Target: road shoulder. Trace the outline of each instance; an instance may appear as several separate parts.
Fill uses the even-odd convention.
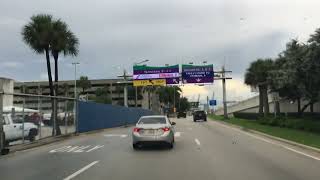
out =
[[[272,141],[278,143],[279,145],[283,145],[285,147],[292,147],[299,150],[300,151],[307,152],[305,153],[311,154],[317,157],[320,157],[320,149],[302,144],[292,141],[274,136],[264,133],[254,130],[242,127],[242,126],[237,125],[226,122],[219,120],[214,120],[213,118],[211,122],[218,123],[218,124],[226,126],[230,128],[235,129],[244,133],[248,133],[252,135],[257,136],[261,138],[272,140],[267,142],[271,142]]]

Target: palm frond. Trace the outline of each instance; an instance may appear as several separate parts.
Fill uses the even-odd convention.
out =
[[[44,53],[45,48],[49,47],[52,30],[52,16],[47,14],[38,14],[40,15],[35,15],[31,17],[31,21],[26,25],[22,28],[22,30],[21,34],[24,42],[28,45],[37,53]]]

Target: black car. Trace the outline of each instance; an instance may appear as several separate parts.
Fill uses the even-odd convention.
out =
[[[199,120],[207,121],[207,116],[205,111],[196,111],[194,112],[193,113],[193,120],[195,123],[198,119]]]
[[[178,111],[177,118],[182,118],[180,117],[185,118],[186,118],[187,114],[186,112],[180,111],[179,113]]]

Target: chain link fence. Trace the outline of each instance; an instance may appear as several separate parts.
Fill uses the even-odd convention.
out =
[[[0,92],[0,134],[3,133],[0,140],[2,148],[16,145],[29,143],[46,138],[71,134],[76,132],[77,106],[77,102],[74,98],[53,96],[52,96],[18,93],[10,93]],[[10,106],[3,106],[3,104],[13,104]],[[6,103],[2,102],[6,101]]]

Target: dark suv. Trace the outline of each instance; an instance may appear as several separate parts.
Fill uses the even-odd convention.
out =
[[[177,118],[182,118],[180,117],[185,118],[186,118],[187,114],[187,113],[183,111],[179,111],[177,115]]]
[[[193,120],[195,123],[198,119],[199,120],[207,121],[207,116],[205,111],[195,111],[193,114]]]

